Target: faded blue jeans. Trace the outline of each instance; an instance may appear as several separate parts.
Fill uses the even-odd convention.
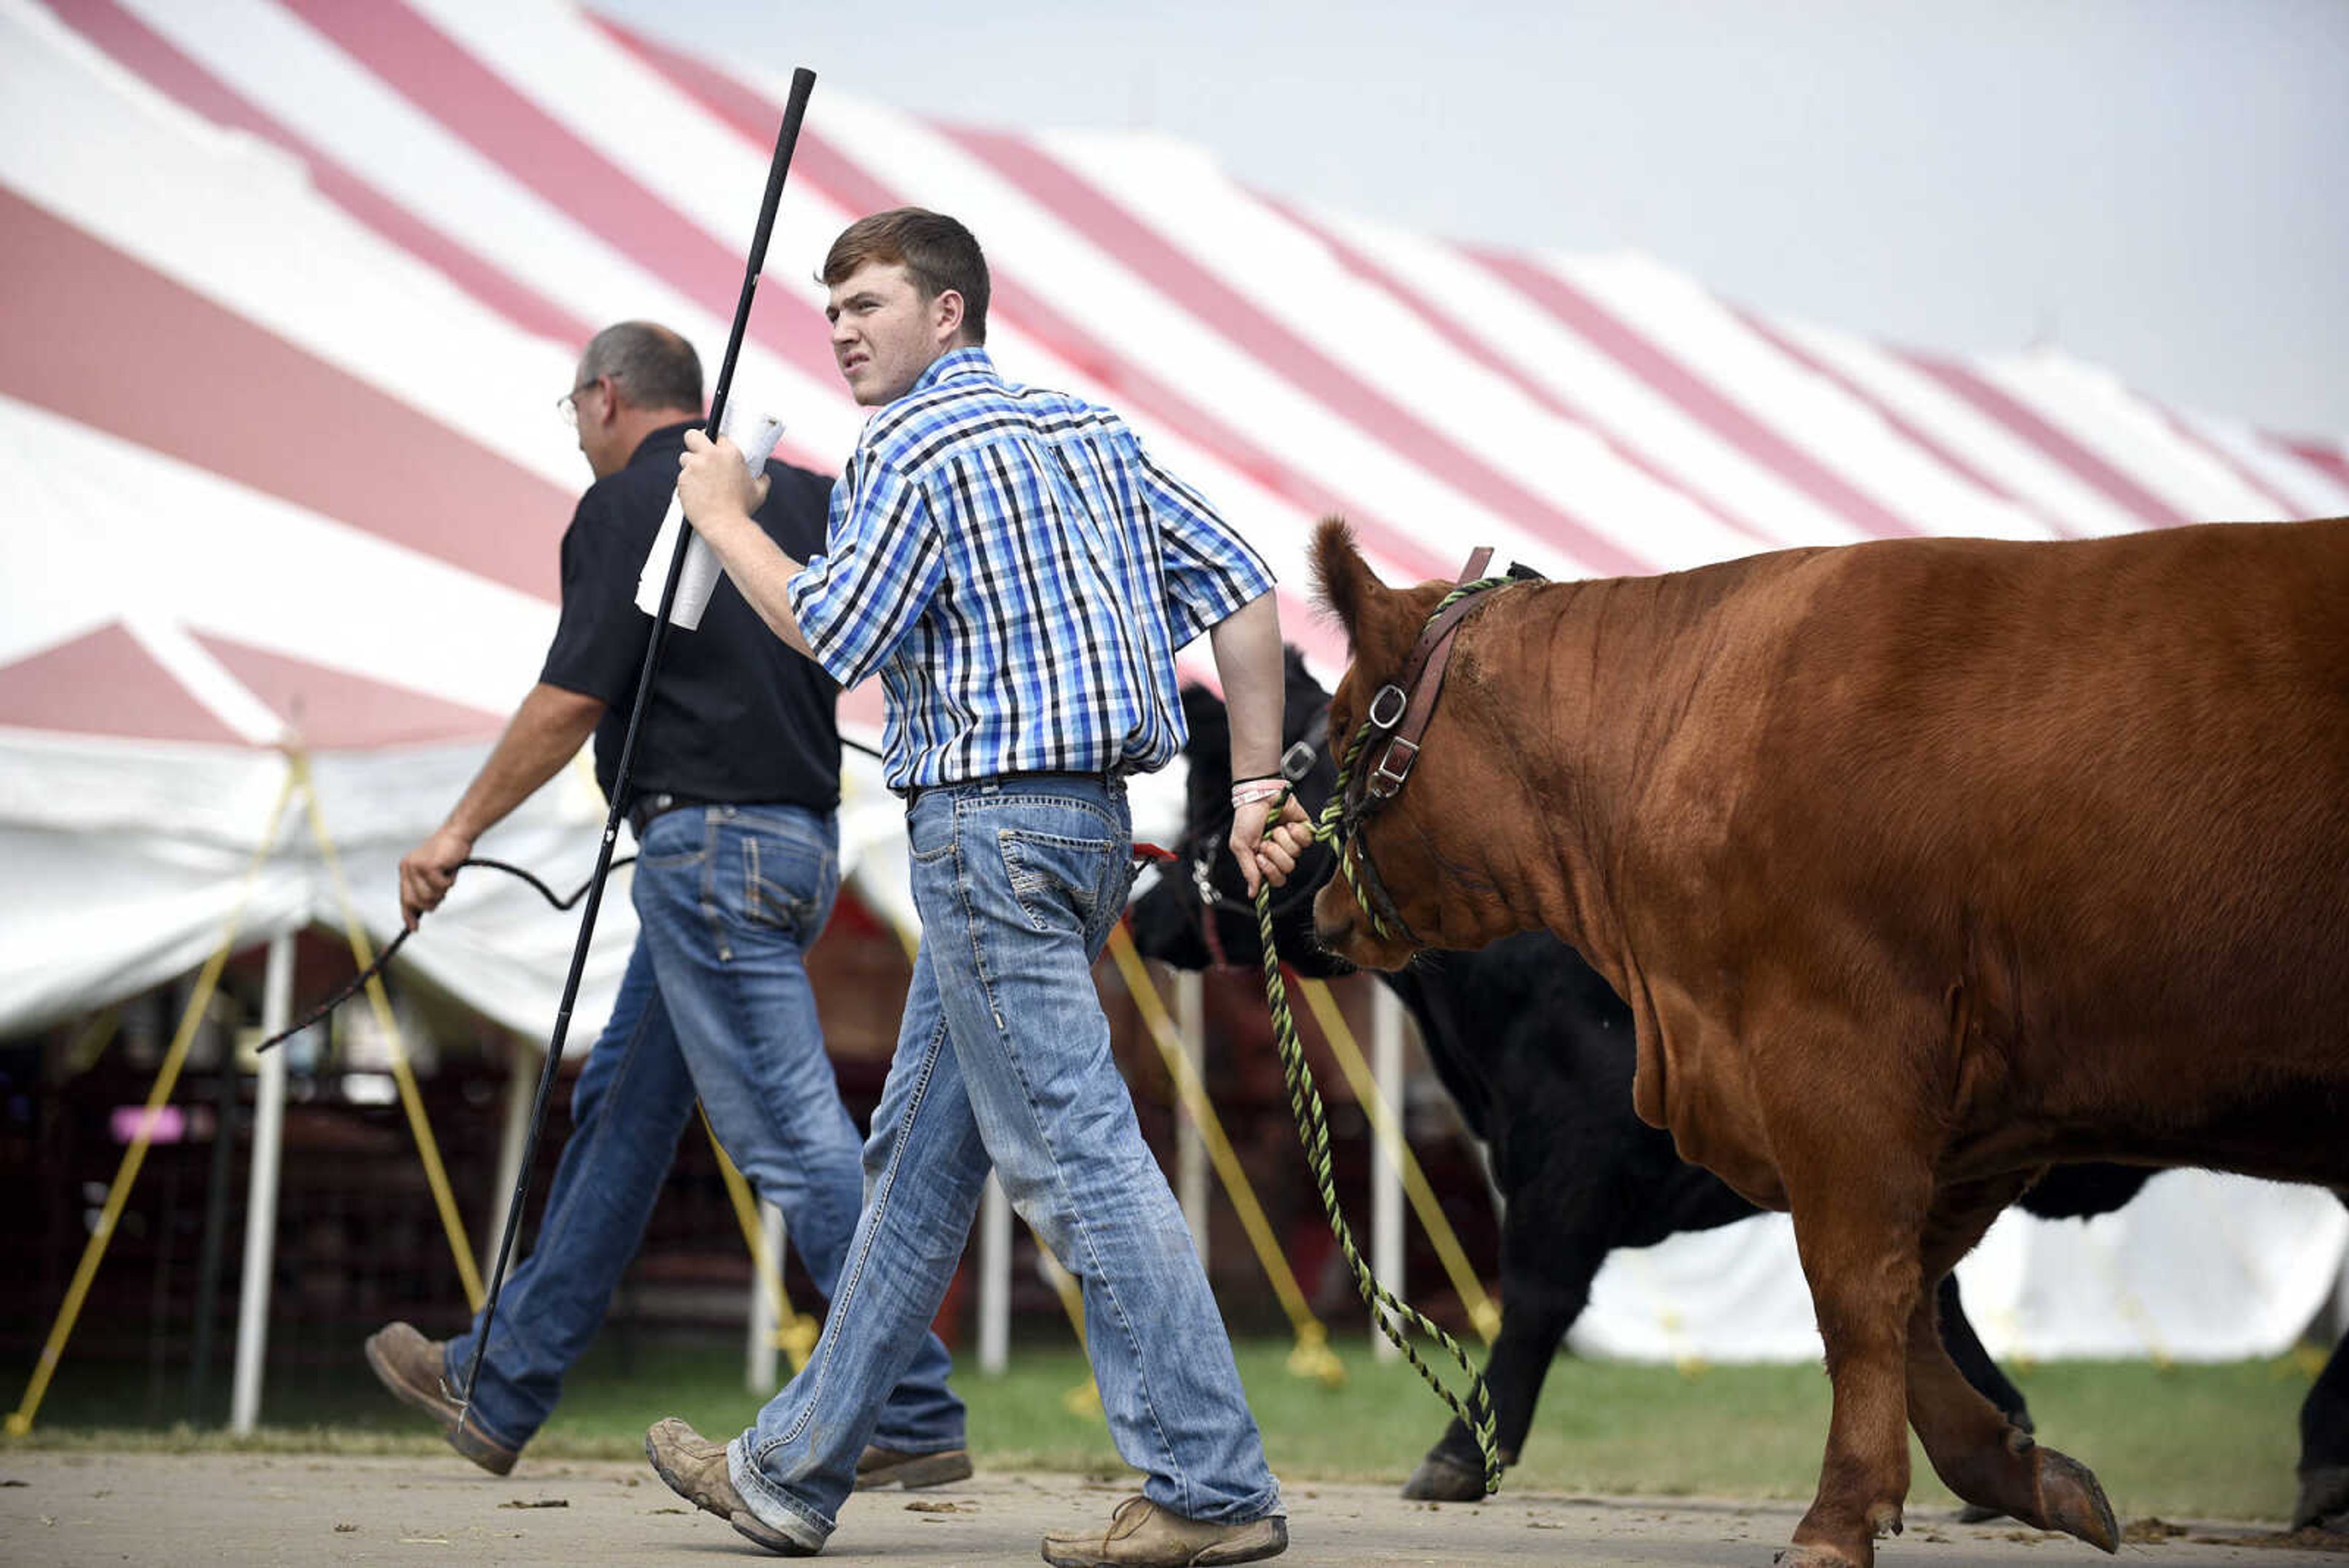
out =
[[[1209,1286],[1167,1182],[1141,1137],[1090,967],[1122,912],[1130,878],[1130,823],[1123,787],[1082,780],[1018,779],[924,790],[909,810],[912,889],[924,929],[895,1057],[864,1152],[867,1199],[822,1337],[805,1367],[728,1447],[730,1478],[755,1513],[796,1537],[830,1534],[886,1394],[915,1360],[963,1251],[991,1163],[1015,1209],[1082,1285],[1090,1354],[1113,1440],[1154,1501],[1190,1518],[1238,1523],[1283,1511]]]
[[[720,805],[676,809],[647,824],[632,885],[640,929],[610,1017],[574,1089],[574,1130],[563,1149],[532,1254],[512,1273],[502,1294],[471,1410],[489,1437],[519,1449],[554,1409],[565,1373],[590,1343],[640,1241],[698,1094],[720,1142],[761,1197],[775,1203],[812,1279],[832,1292],[863,1203],[858,1133],[839,1096],[802,960],[828,919],[838,888],[837,825],[833,815],[788,805]],[[888,1447],[919,1454],[964,1446],[965,1407],[947,1388],[948,1354],[934,1335],[916,1334],[898,1386],[887,1392],[874,1438]],[[447,1348],[450,1388],[460,1387],[475,1346],[479,1319]]]

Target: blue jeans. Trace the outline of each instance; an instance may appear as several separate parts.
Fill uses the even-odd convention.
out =
[[[519,1449],[553,1412],[565,1373],[592,1340],[642,1236],[698,1094],[719,1141],[761,1198],[775,1202],[811,1278],[832,1293],[863,1202],[858,1134],[840,1098],[802,959],[828,919],[838,886],[837,825],[831,815],[786,805],[721,805],[671,811],[647,824],[632,885],[640,929],[607,1025],[591,1051],[574,1091],[574,1130],[563,1149],[533,1252],[512,1273],[503,1292],[471,1409],[491,1438]],[[964,1446],[964,1406],[946,1386],[949,1356],[936,1336],[916,1333],[900,1383],[886,1394],[874,1437],[887,1447],[918,1454]],[[460,1387],[474,1352],[480,1319],[446,1351],[450,1386]]]
[[[1130,877],[1130,824],[1123,790],[1083,782],[1015,780],[923,791],[909,812],[912,888],[924,929],[895,1054],[864,1153],[868,1195],[823,1333],[807,1365],[729,1448],[730,1479],[754,1511],[781,1530],[829,1535],[883,1400],[914,1358],[961,1256],[991,1163],[1016,1210],[1082,1284],[1090,1353],[1112,1437],[1154,1501],[1186,1517],[1238,1523],[1282,1511],[1208,1283],[1166,1180],[1141,1137],[1091,975],[1091,964],[1122,912]]]

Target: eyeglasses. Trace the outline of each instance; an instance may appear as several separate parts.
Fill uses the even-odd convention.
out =
[[[577,397],[583,392],[599,385],[606,378],[599,376],[582,382],[556,400],[555,406],[559,414],[567,425],[575,430],[578,421]]]

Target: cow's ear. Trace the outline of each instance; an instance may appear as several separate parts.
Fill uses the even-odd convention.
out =
[[[1350,525],[1340,517],[1328,516],[1316,526],[1310,552],[1319,601],[1340,621],[1355,649],[1360,649],[1361,621],[1374,596],[1384,591],[1361,556]]]

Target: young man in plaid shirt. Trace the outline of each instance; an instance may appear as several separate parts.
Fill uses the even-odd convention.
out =
[[[770,627],[848,686],[877,671],[887,693],[886,780],[907,797],[912,881],[924,933],[895,1060],[865,1152],[868,1197],[822,1340],[803,1371],[724,1448],[672,1418],[651,1429],[647,1450],[668,1484],[773,1552],[810,1555],[829,1537],[876,1410],[941,1303],[992,1166],[1021,1215],[1081,1282],[1095,1377],[1119,1450],[1147,1480],[1103,1529],[1044,1538],[1043,1556],[1054,1564],[1226,1564],[1272,1556],[1286,1547],[1285,1514],[1206,1278],[1164,1176],[1141,1138],[1091,977],[1091,964],[1122,911],[1132,870],[1124,775],[1171,762],[1185,738],[1173,659],[1178,648],[1206,632],[1232,713],[1235,850],[1249,882],[1286,879],[1308,827],[1293,801],[1272,821],[1281,728],[1283,653],[1268,570],[1197,494],[1156,466],[1116,414],[1064,395],[1005,383],[984,349],[988,273],[976,240],[951,217],[907,208],[863,219],[838,237],[823,266],[836,360],[856,400],[876,410],[838,487],[824,555],[795,563],[748,522],[760,493],[731,446],[691,437],[679,483],[688,516]]]

